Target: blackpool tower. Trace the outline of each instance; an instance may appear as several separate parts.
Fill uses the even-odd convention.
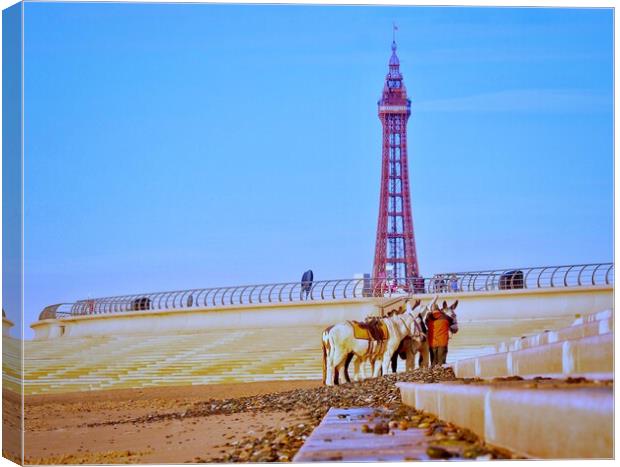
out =
[[[409,185],[407,143],[407,123],[411,109],[411,102],[408,98],[400,69],[396,41],[392,40],[392,53],[381,99],[378,102],[378,115],[383,127],[380,200],[373,272],[373,277],[380,279],[393,279],[392,284],[410,290],[417,281],[410,280],[419,277],[419,271],[414,234]]]

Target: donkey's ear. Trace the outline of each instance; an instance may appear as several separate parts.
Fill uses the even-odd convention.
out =
[[[417,299],[414,303],[412,307],[412,310],[418,307],[421,303],[421,299]]]
[[[444,300],[442,304],[442,308],[447,308],[447,302]]]
[[[457,307],[459,302],[457,299],[451,306],[450,308],[453,310],[455,310]]]

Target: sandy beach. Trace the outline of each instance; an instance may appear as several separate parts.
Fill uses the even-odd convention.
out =
[[[321,381],[283,381],[195,386],[130,389],[29,396],[25,397],[25,464],[197,463],[208,462],[290,462],[330,409],[359,407],[374,408],[389,414],[392,423],[401,430],[417,429],[422,436],[418,452],[425,452],[426,458],[504,458],[513,456],[486,445],[472,433],[401,403],[397,381],[412,381],[429,383],[454,380],[454,374],[450,368],[434,367],[383,376],[333,387],[322,386]],[[18,435],[18,420],[12,418],[12,427],[5,431],[5,456],[15,458],[17,453],[11,452],[18,444],[7,444]],[[19,397],[6,391],[3,396],[5,411],[19,413]],[[390,427],[378,425],[369,429],[369,441],[388,432]]]
[[[224,444],[246,436],[262,436],[267,430],[304,422],[306,418],[298,411],[278,411],[242,414],[227,414],[169,420],[150,420],[134,423],[126,422],[143,417],[151,417],[186,410],[198,403],[214,399],[235,398],[320,386],[320,381],[278,381],[252,383],[84,392],[79,393],[27,396],[25,402],[26,446],[26,462],[31,464],[74,463],[182,463],[214,458],[226,452]],[[18,400],[4,396],[7,402]]]

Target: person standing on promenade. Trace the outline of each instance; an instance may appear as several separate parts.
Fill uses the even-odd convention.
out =
[[[455,274],[452,274],[450,277],[450,287],[452,292],[458,292],[459,287],[458,284],[458,280]]]
[[[312,288],[313,280],[313,270],[308,270],[303,273],[301,283],[301,298],[303,301],[303,294],[305,291],[305,299],[307,300]]]

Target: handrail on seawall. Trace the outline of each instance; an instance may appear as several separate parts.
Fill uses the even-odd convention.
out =
[[[88,315],[119,313],[134,311],[206,308],[255,304],[289,303],[309,301],[325,301],[371,297],[385,297],[454,292],[473,292],[516,289],[532,289],[614,285],[614,263],[595,263],[560,266],[547,266],[480,271],[459,272],[436,274],[429,278],[416,277],[391,279],[367,277],[363,278],[322,280],[301,286],[301,282],[276,283],[195,289],[127,295],[80,300],[73,303],[64,303],[47,306],[42,311],[38,319],[60,319]]]

